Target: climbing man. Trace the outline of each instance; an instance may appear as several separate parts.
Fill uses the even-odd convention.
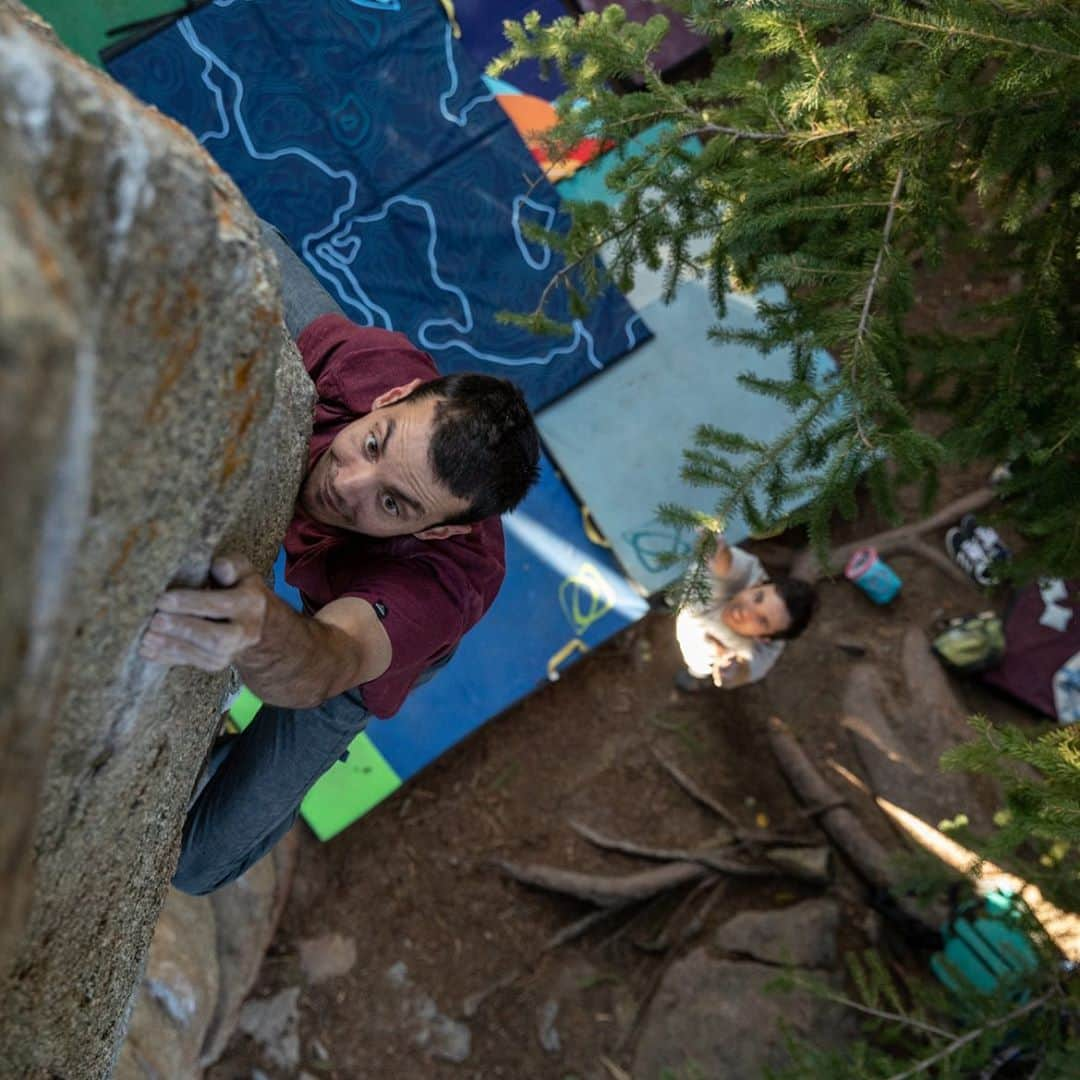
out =
[[[461,638],[489,609],[504,577],[504,542],[499,516],[515,507],[538,477],[539,437],[523,396],[509,381],[477,373],[440,377],[431,357],[411,345],[403,335],[353,324],[276,231],[264,223],[262,237],[280,264],[285,320],[316,388],[317,402],[306,471],[284,542],[287,580],[299,590],[306,610],[300,615],[274,594],[244,558],[226,554],[214,560],[206,589],[171,589],[162,594],[139,649],[144,659],[220,672],[232,665],[264,706],[243,734],[218,741],[186,820],[174,885],[191,894],[206,894],[235,879],[274,846],[295,822],[304,793],[344,752],[371,715],[386,719],[397,711],[411,689],[448,661]]]

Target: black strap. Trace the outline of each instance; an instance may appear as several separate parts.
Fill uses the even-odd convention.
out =
[[[191,15],[203,7],[207,6],[213,0],[185,0],[183,7],[175,9],[173,11],[132,21],[112,28],[106,32],[106,36],[111,38],[123,36],[123,40],[117,41],[101,50],[100,55],[103,64],[107,65],[111,60],[170,26],[180,19]]]
[[[170,12],[148,17],[130,22],[110,29],[106,32],[106,36],[111,37],[152,28],[154,32],[161,27],[157,24],[173,21],[191,14],[209,0],[185,0],[184,7]]]

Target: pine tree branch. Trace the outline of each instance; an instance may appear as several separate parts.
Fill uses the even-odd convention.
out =
[[[890,198],[881,243],[865,296],[851,356],[851,374],[853,414],[859,438],[868,449],[874,449],[873,445],[863,429],[858,397],[854,390],[857,377],[860,348],[864,340],[869,323],[869,314],[874,295],[878,285],[886,253],[904,178],[904,167],[897,170],[896,178]]]
[[[1027,42],[1012,40],[983,32],[952,26],[944,26],[913,21],[874,12],[870,17],[877,21],[882,21],[913,29],[918,29],[950,36],[960,36],[999,44],[1016,48],[1022,48],[1048,55],[1056,56],[1074,62],[1080,62],[1080,55],[1064,52],[1056,49]]]
[[[818,131],[793,131],[767,132],[723,126],[709,123],[687,130],[684,137],[711,134],[725,134],[737,139],[752,141],[770,142],[786,140],[795,143],[806,145],[832,138],[863,135],[869,132],[879,132],[888,125],[879,122]],[[1000,105],[996,104],[941,118],[895,124],[888,128],[890,140],[911,137],[945,127],[954,128],[960,122],[976,117],[1000,112]],[[1032,96],[1031,101],[1060,96],[1060,91],[1047,91]],[[1039,107],[1030,105],[1018,112],[1037,112]]]
[[[741,499],[757,489],[761,479],[798,441],[806,431],[811,429],[828,411],[840,393],[840,386],[838,382],[835,387],[817,401],[811,410],[762,452],[757,462],[751,461],[742,469],[741,483],[732,489],[716,516],[724,519]]]
[[[727,126],[708,123],[692,130],[687,133],[688,135],[721,134],[727,135],[740,140],[759,141],[782,141],[790,138],[790,133],[770,132],[763,132],[736,128]]]
[[[923,1072],[975,1040],[986,1032],[1011,1023],[1040,1007],[1056,993],[1056,986],[1036,999],[1025,1004],[1005,1016],[991,1021],[956,1039],[937,1053],[919,1062],[915,1067],[893,1075],[889,1080],[904,1080]]]
[[[780,141],[790,141],[807,144],[831,138],[857,134],[863,129],[859,127],[848,127],[812,132],[793,131],[765,132],[708,123],[685,132],[687,136],[713,134],[722,134],[741,140],[765,142]]]
[[[669,119],[682,115],[685,110],[681,108],[664,108],[645,113],[634,114],[621,118],[604,121],[602,133],[606,136],[612,133],[615,129],[642,123],[646,121],[658,121],[664,119]]]
[[[904,167],[898,170],[890,199],[881,243],[864,300],[856,337],[856,347],[860,345],[865,335],[869,320],[869,313],[874,294],[878,284],[886,252],[904,177]]]
[[[827,993],[820,993],[824,999],[862,1013],[890,1022],[900,1023],[943,1038],[956,1039],[955,1033],[902,1014],[874,1008],[844,996]]]
[[[616,240],[633,230],[648,218],[665,209],[663,205],[657,205],[624,224],[618,229],[592,244],[582,253],[555,273],[546,284],[534,309],[533,315],[541,315],[551,292],[559,282],[564,280],[578,267],[589,258],[595,256],[606,244]]]

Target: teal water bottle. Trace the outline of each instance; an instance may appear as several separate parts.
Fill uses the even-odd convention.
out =
[[[849,559],[844,571],[844,575],[866,593],[874,603],[881,605],[889,603],[899,593],[902,583],[900,578],[890,566],[881,559],[873,546],[857,550]]]

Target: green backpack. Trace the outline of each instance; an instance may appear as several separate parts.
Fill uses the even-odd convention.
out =
[[[948,621],[932,640],[932,650],[945,666],[954,671],[968,674],[982,672],[999,664],[1005,652],[1005,639],[1002,619],[993,611],[986,611],[978,614],[954,618]]]

